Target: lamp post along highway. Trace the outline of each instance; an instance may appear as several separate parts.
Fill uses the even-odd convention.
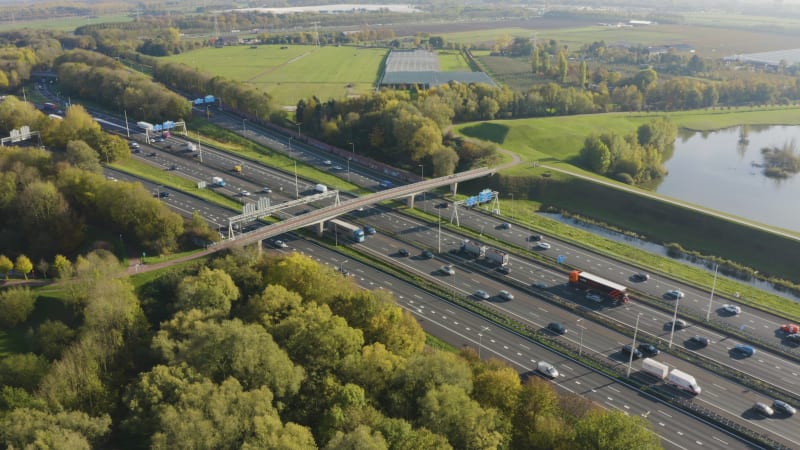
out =
[[[437,253],[441,254],[441,209],[437,208],[437,222],[438,230]]]
[[[633,356],[636,349],[635,342],[636,344],[636,338],[638,330],[638,325],[641,313],[637,314],[635,329],[630,353],[628,366],[627,373],[626,377],[630,378],[630,372],[631,372]]]
[[[576,322],[576,326],[578,326],[581,330],[580,338],[579,343],[579,356],[582,356],[583,334],[584,336],[585,327],[579,324],[583,320],[579,318]]]
[[[299,198],[299,190],[298,177],[297,173],[296,160],[294,162],[294,167],[295,183],[296,193],[296,197]]]
[[[513,222],[514,216],[514,194],[512,193],[510,193],[511,201],[511,219]]]
[[[707,323],[710,319],[710,316],[713,303],[713,299],[717,277],[719,264],[715,264],[715,268],[714,275],[711,292],[710,293],[709,304],[706,319]]]
[[[482,326],[481,328],[481,332],[478,333],[479,339],[479,344],[478,353],[479,359],[481,359],[482,339],[484,331],[485,332],[490,331],[490,328],[486,326]]]
[[[421,181],[424,181],[424,166],[423,164],[419,164],[419,166],[421,169]],[[426,194],[424,190],[423,193],[423,204],[425,205],[424,207],[425,211],[427,209],[426,206],[425,202],[426,198]]]
[[[352,158],[347,158],[347,179],[349,183],[351,181],[350,168],[350,162]]]
[[[671,348],[673,342],[673,338],[677,319],[677,315],[680,299],[680,297],[677,297],[671,327],[670,338],[668,348],[672,349]]]
[[[248,119],[242,119],[243,131],[245,134],[247,130],[246,129],[246,120]]]

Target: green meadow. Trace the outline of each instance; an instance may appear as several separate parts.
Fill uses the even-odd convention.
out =
[[[254,84],[268,92],[282,105],[296,105],[297,101],[315,95],[324,101],[330,98],[339,99],[352,95],[363,95],[371,92],[379,76],[381,64],[387,53],[387,49],[373,48],[297,45],[263,45],[253,46],[242,45],[220,48],[204,48],[165,58],[171,61],[180,62],[202,71]]]
[[[23,21],[4,21],[0,22],[0,32],[23,29],[26,28],[30,29],[53,30],[65,31],[70,32],[81,26],[105,23],[114,23],[129,22],[133,20],[132,17],[126,14],[117,14],[119,15],[97,16],[99,17],[79,16],[37,20]]]

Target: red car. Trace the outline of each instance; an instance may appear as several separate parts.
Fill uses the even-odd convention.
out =
[[[795,324],[785,324],[781,326],[781,330],[788,334],[795,334],[799,332],[800,332],[800,326],[799,326]]]

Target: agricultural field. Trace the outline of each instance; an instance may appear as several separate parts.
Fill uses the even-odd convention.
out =
[[[106,23],[118,23],[129,22],[134,19],[126,14],[91,17],[86,16],[80,17],[81,16],[25,21],[10,21],[6,20],[0,21],[0,32],[4,32],[26,28],[32,29],[51,30],[55,30],[69,32],[73,31],[78,27],[88,25]]]
[[[440,70],[444,72],[460,71],[462,72],[471,71],[469,65],[460,51],[439,51],[438,56],[439,58]]]
[[[299,100],[315,95],[321,99],[342,98],[351,95],[363,95],[371,92],[378,79],[381,64],[386,54],[387,49],[350,47],[317,47],[309,45],[267,45],[251,46],[242,45],[220,48],[205,48],[169,57],[170,61],[180,62],[213,74],[251,83],[272,94],[280,105],[296,105]]]

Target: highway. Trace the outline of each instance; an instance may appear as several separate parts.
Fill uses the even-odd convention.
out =
[[[280,252],[298,251],[334,268],[345,267],[359,285],[365,288],[386,290],[394,295],[399,305],[413,314],[426,331],[457,347],[467,346],[479,349],[483,358],[497,358],[510,364],[522,374],[532,375],[537,361],[545,360],[555,365],[561,374],[554,382],[563,390],[581,395],[591,399],[602,407],[644,416],[651,422],[656,433],[660,435],[665,448],[684,449],[689,450],[698,448],[723,449],[757,448],[717,428],[623,384],[593,371],[570,359],[551,352],[535,343],[495,325],[484,319],[430,294],[415,286],[390,276],[372,267],[350,260],[346,257],[305,240],[288,240],[289,247]]]
[[[166,168],[176,165],[176,170],[198,180],[209,179],[213,173],[222,174],[229,183],[228,190],[231,195],[244,190],[255,192],[264,185],[277,185],[283,188],[282,195],[288,190],[290,195],[294,193],[294,177],[285,173],[276,175],[274,171],[255,167],[251,168],[245,167],[241,174],[231,174],[225,169],[237,161],[226,155],[220,155],[215,163],[216,168],[210,166],[209,162],[214,160],[213,152],[204,150],[204,164],[189,156],[167,152],[161,152],[154,156],[145,156],[150,153],[143,153],[143,158]],[[472,219],[475,223],[469,227],[489,234],[493,233],[499,238],[511,242],[518,241],[520,246],[529,246],[526,240],[531,231],[522,231],[515,227],[506,232],[495,228],[502,220],[463,210],[460,213],[462,225],[468,225]],[[535,265],[517,258],[512,258],[513,271],[510,278],[517,278],[527,270],[533,278],[521,281],[532,283],[534,279],[546,280],[547,286],[555,286],[551,289],[564,289],[559,287],[565,283],[564,275],[550,272],[540,266]],[[662,324],[671,319],[671,316],[665,316],[663,312],[652,310],[655,312],[647,312],[651,315],[640,323],[640,332],[647,333],[664,338],[665,330]],[[552,243],[553,247],[545,252],[549,254],[565,254],[569,258],[577,259],[585,256],[587,264],[597,264],[593,261],[596,256],[570,247],[548,238],[548,242]],[[398,233],[404,232],[403,239],[417,239],[406,230],[428,230],[429,239],[425,244],[426,248],[435,249],[437,245],[430,240],[430,225],[422,224],[403,224],[400,228],[393,231],[390,225],[375,223],[373,225],[383,229]],[[750,398],[742,396],[744,403],[740,402],[734,405],[722,405],[710,404],[710,406],[732,414],[737,414],[747,420],[751,420],[746,411],[752,403]],[[603,313],[623,312],[623,316],[619,320],[632,326],[638,313],[633,306],[624,308],[605,308]],[[776,366],[770,366],[774,361],[763,362],[763,353],[759,353],[759,359],[752,358],[746,362],[755,361],[766,365],[766,370],[775,367],[782,367],[780,359],[775,358]],[[663,292],[669,285],[662,285],[660,281],[654,277],[644,285],[651,285],[654,290]],[[469,295],[473,286],[467,283],[457,288],[465,295]],[[628,276],[637,270],[634,268],[619,269],[619,276]],[[757,427],[777,435],[781,435],[781,430],[773,430],[771,425],[767,427]],[[700,382],[703,386],[715,384],[713,375],[709,375],[706,383]],[[450,236],[451,241],[447,244],[452,246],[460,241],[460,237]],[[681,287],[688,294],[681,303],[688,303],[691,299],[689,289]],[[615,279],[591,265],[593,271],[611,279]],[[778,372],[777,381],[784,379],[787,372]],[[612,348],[617,348],[623,343],[618,337]],[[724,340],[723,336],[709,336],[717,342]],[[708,348],[719,352],[722,346],[712,345]],[[787,373],[793,373],[795,378],[791,383],[796,383],[797,372],[792,369]],[[687,331],[675,333],[677,337],[686,336]],[[709,392],[707,388],[700,398],[705,398]],[[514,312],[521,317],[525,316],[526,312]],[[420,205],[422,209],[434,207],[430,205]],[[402,222],[401,216],[387,215],[395,217],[398,221]],[[249,201],[250,197],[242,197],[242,201]],[[678,362],[672,366],[686,363]],[[325,165],[323,160],[317,163]],[[307,183],[305,187],[310,187],[311,183]],[[624,284],[631,284],[628,279]],[[588,352],[594,350],[587,347]],[[569,261],[576,265],[580,265],[575,262]],[[698,376],[699,380],[705,378]],[[331,170],[337,170],[333,166]],[[578,320],[572,317],[572,321]],[[551,310],[545,313],[550,314]],[[563,292],[559,294],[569,294]],[[773,422],[772,418],[768,422]],[[792,391],[797,392],[796,388]]]

